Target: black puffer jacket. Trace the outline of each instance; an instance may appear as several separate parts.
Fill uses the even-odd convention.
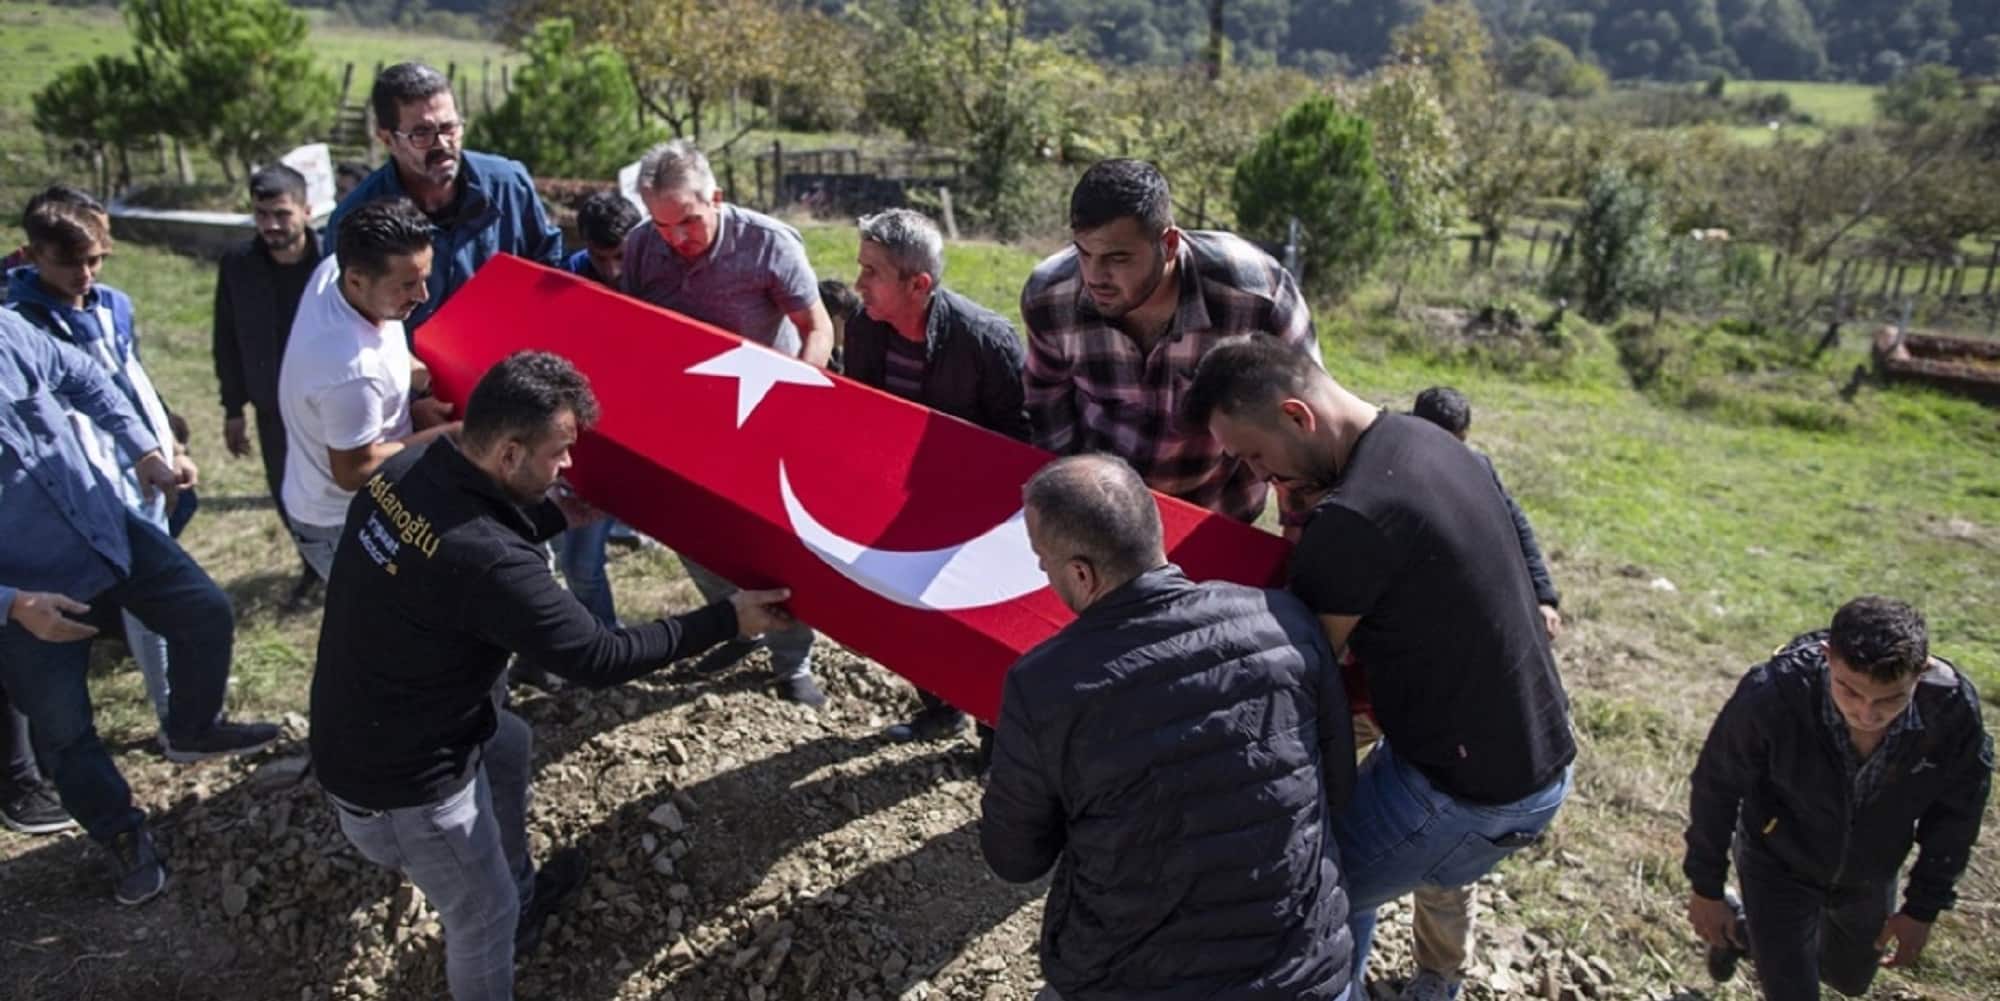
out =
[[[1715,899],[1722,896],[1732,834],[1745,840],[1745,849],[1766,853],[1803,881],[1826,888],[1877,885],[1894,879],[1913,842],[1922,847],[1909,875],[1902,911],[1927,923],[1954,901],[1954,887],[1976,840],[1994,766],[1992,742],[1982,727],[1977,692],[1963,674],[1940,660],[1918,683],[1912,703],[1922,726],[1897,744],[1875,795],[1867,803],[1855,803],[1841,747],[1822,719],[1828,676],[1821,631],[1800,636],[1746,675],[1713,725],[1692,776],[1690,820],[1684,869],[1695,893]]]
[[[982,849],[995,872],[1009,881],[1030,881],[1057,867],[1043,919],[1042,962],[1048,982],[1068,1000],[1217,998],[1326,1001],[1347,988],[1351,961],[1348,908],[1327,816],[1346,802],[1354,781],[1352,725],[1338,670],[1316,619],[1291,595],[1225,584],[1196,584],[1168,565],[1142,575],[1085,610],[1074,623],[1027,654],[1007,675],[981,830]]]

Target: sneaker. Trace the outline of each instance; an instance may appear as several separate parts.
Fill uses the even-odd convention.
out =
[[[797,676],[779,680],[778,685],[778,693],[781,698],[816,710],[824,707],[827,699],[810,674],[802,674]]]
[[[52,786],[45,782],[21,789],[0,799],[0,822],[15,832],[34,835],[55,833],[76,827],[77,823],[62,806]]]
[[[1717,983],[1725,983],[1732,979],[1742,958],[1747,954],[1744,949],[1734,946],[1711,946],[1707,948],[1706,965],[1711,978]],[[1742,903],[1738,895],[1732,891],[1725,891],[1724,899],[1734,914],[1737,942],[1748,942],[1747,924]]]
[[[908,721],[890,726],[884,732],[885,736],[896,742],[931,741],[945,739],[958,735],[964,728],[966,717],[964,713],[946,704],[923,709]]]
[[[116,871],[115,899],[122,905],[135,906],[155,897],[167,886],[168,870],[157,850],[149,831],[143,826],[118,835],[106,846],[113,858]]]
[[[268,747],[278,739],[281,731],[276,724],[258,722],[244,723],[220,719],[203,733],[191,737],[170,739],[164,732],[160,736],[160,743],[167,759],[179,763],[190,763],[219,757],[247,755]]]
[[[713,648],[690,665],[690,670],[697,675],[715,675],[734,667],[760,645],[757,641],[737,638],[727,641]]]
[[[1455,1001],[1461,990],[1462,982],[1428,970],[1420,969],[1397,996],[1397,1001]]]
[[[518,917],[515,933],[515,956],[518,961],[538,946],[546,922],[581,885],[587,872],[587,860],[581,849],[569,848],[555,853],[536,871],[531,899]]]

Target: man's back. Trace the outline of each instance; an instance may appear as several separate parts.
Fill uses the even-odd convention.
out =
[[[989,862],[1006,879],[1032,879],[1057,860],[1044,922],[1042,956],[1049,983],[1069,1001],[1127,997],[1334,998],[1348,983],[1347,906],[1326,818],[1352,785],[1351,728],[1344,696],[1322,633],[1308,612],[1288,595],[1223,584],[1195,585],[1170,566],[1143,574],[1086,609],[1073,624],[1023,658],[1008,675],[981,840]]]

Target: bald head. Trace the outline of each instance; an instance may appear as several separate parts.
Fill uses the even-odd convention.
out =
[[[1041,469],[1027,484],[1023,492],[1033,540],[1047,567],[1049,557],[1064,561],[1083,560],[1090,566],[1100,594],[1166,562],[1157,503],[1137,473],[1121,459],[1099,453],[1060,458]]]

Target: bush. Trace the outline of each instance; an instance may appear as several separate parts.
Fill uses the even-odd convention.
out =
[[[623,59],[606,45],[577,46],[573,22],[567,19],[542,20],[519,44],[529,62],[513,74],[513,87],[500,107],[475,122],[467,144],[520,159],[539,175],[582,178],[608,177],[643,152],[651,136],[637,121],[638,100]]]
[[[1655,296],[1661,276],[1661,237],[1657,200],[1652,190],[1619,167],[1603,167],[1592,176],[1576,219],[1572,252],[1558,266],[1553,279],[1554,291],[1577,299],[1583,315],[1599,323],[1611,323],[1628,307]]]
[[[1296,218],[1303,229],[1304,282],[1313,289],[1343,297],[1375,268],[1391,244],[1396,221],[1394,203],[1374,161],[1371,128],[1365,120],[1342,112],[1333,97],[1315,95],[1292,108],[1238,165],[1233,181],[1233,194],[1240,224],[1249,234],[1269,241],[1283,242],[1289,220]]]

